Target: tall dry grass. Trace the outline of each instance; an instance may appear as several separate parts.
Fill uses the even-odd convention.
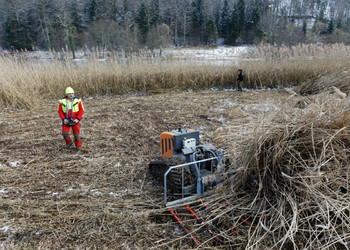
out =
[[[5,55],[0,58],[0,106],[14,108],[33,108],[35,103],[43,99],[56,99],[62,96],[66,87],[71,86],[75,89],[78,96],[89,96],[111,94],[121,94],[133,92],[149,93],[162,91],[168,89],[177,89],[181,90],[192,89],[196,90],[214,87],[231,87],[235,85],[237,67],[244,69],[245,75],[244,88],[256,88],[298,85],[308,79],[315,79],[323,75],[340,71],[350,66],[348,58],[350,53],[349,47],[341,45],[328,46],[321,44],[314,45],[302,45],[294,47],[284,47],[262,46],[251,49],[251,53],[240,59],[239,64],[211,65],[191,59],[181,59],[167,58],[166,50],[162,53],[162,57],[154,57],[142,52],[124,54],[123,60],[117,52],[106,52],[86,53],[86,60],[80,61],[74,61],[67,57],[63,59],[56,56],[47,61],[20,59]],[[104,61],[98,60],[102,55],[105,59]]]
[[[308,80],[312,81],[320,77],[331,73],[343,71],[349,67],[349,60],[347,59],[350,54],[350,47],[342,44],[335,44],[331,45],[321,44],[302,44],[290,47],[282,46],[279,47],[270,45],[254,47],[246,57],[252,60],[263,60],[256,63],[250,63],[247,66],[249,76],[248,85],[250,87],[269,87],[284,86],[288,85],[293,86],[297,86],[301,83]]]
[[[349,99],[339,99],[335,95],[321,94],[304,109],[300,109],[292,106],[266,118],[255,130],[241,147],[240,153],[236,153],[234,163],[235,174],[213,194],[204,198],[206,206],[198,202],[190,204],[202,217],[203,222],[193,225],[193,219],[184,219],[183,224],[192,226],[192,231],[198,241],[204,244],[214,244],[223,248],[252,249],[350,249],[350,185],[349,181],[350,165],[350,156],[349,152],[350,142],[350,131],[348,125],[350,121]],[[201,233],[210,228],[221,240]],[[229,139],[231,134],[226,134]],[[236,142],[232,141],[231,146]]]

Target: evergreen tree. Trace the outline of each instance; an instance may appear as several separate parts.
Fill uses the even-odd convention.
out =
[[[327,33],[332,34],[334,30],[334,20],[332,17],[328,24]]]
[[[343,29],[347,32],[350,32],[350,19],[349,16],[346,20],[345,24]]]
[[[120,46],[116,43],[123,39],[134,46],[147,45],[146,40],[153,41],[152,44],[157,45],[156,39],[160,34],[156,27],[166,23],[174,36],[174,43],[178,45],[195,45],[213,42],[214,27],[219,36],[224,39],[225,44],[235,44],[239,42],[259,42],[263,36],[268,42],[275,43],[284,42],[289,39],[305,38],[305,33],[310,32],[308,36],[310,41],[322,41],[335,42],[331,38],[336,37],[346,42],[350,28],[347,1],[311,0],[290,1],[274,0],[174,0],[168,1],[162,0],[82,0],[31,0],[27,1],[13,0],[3,0],[0,9],[1,13],[0,18],[0,39],[2,47],[29,48],[33,45],[44,49],[49,48],[62,48],[69,40],[67,27],[70,27],[75,46],[81,46],[85,44],[95,44],[99,36],[95,34],[102,34],[104,44],[112,44],[115,48]],[[310,20],[309,15],[317,15],[312,31],[306,30]],[[117,32],[115,34],[123,33],[123,38],[118,39],[111,35],[112,30]],[[334,16],[331,21],[326,13],[329,7]],[[306,16],[302,23],[297,22],[301,16]],[[294,17],[295,23],[291,23],[290,16]],[[212,26],[213,19],[216,26]]]
[[[136,19],[141,35],[141,42],[144,44],[146,41],[148,31],[149,33],[150,27],[149,16],[148,9],[145,3],[142,2],[139,6],[138,13]]]
[[[75,59],[76,58],[75,53],[75,46],[72,32],[70,27],[68,27],[68,35],[69,47],[72,53],[73,59]]]
[[[319,16],[318,16],[316,21],[318,21],[325,22],[324,15],[324,10],[323,7],[320,11]]]
[[[209,45],[216,44],[217,39],[218,37],[217,30],[214,19],[212,16],[209,16],[206,23],[206,43]]]
[[[82,20],[78,12],[77,6],[76,3],[73,2],[70,7],[71,11],[71,17],[72,23],[71,21],[73,28],[74,26],[76,30],[79,34],[80,33],[83,31]]]
[[[192,3],[192,19],[191,17],[192,25],[192,35],[198,39],[196,39],[199,43],[203,42],[204,38],[205,20],[204,11],[204,7],[203,0],[194,0]]]
[[[159,4],[159,0],[152,0],[151,5],[149,8],[150,9],[149,14],[150,12],[150,26],[157,26],[160,22],[160,13]]]
[[[342,29],[343,28],[342,21],[342,16],[340,15],[337,20],[337,23],[336,28],[338,29]]]
[[[262,7],[259,0],[255,0],[253,8],[252,6],[249,11],[247,9],[245,16],[246,21],[245,22],[245,38],[246,42],[251,43],[255,40],[260,39],[262,36],[262,31],[261,31],[259,26],[261,18],[261,9]]]
[[[305,35],[307,32],[307,24],[306,20],[303,20],[302,30]]]
[[[243,30],[245,25],[245,1],[243,0],[238,0],[237,4],[238,20],[238,24],[240,32],[240,34]]]
[[[112,0],[111,5],[112,3],[111,14],[111,18],[115,23],[117,20],[118,11],[117,0]]]
[[[27,25],[23,22],[19,21],[14,15],[10,15],[7,19],[4,24],[4,29],[5,33],[4,38],[5,46],[11,48],[20,50],[21,49],[31,49],[32,47],[32,37],[31,32]]]
[[[228,39],[227,44],[231,45],[235,44],[237,39],[238,39],[240,31],[239,13],[238,7],[236,3],[232,12],[230,26],[229,35]]]
[[[51,41],[55,41],[56,35],[56,34],[55,30],[52,26],[51,24],[49,27],[49,40]],[[53,47],[52,44],[51,42],[51,46]]]
[[[96,20],[97,18],[97,5],[96,0],[89,0],[88,7],[88,13],[89,21],[92,22]]]
[[[131,33],[136,22],[137,25],[137,23],[136,18],[137,20],[137,8],[133,8],[131,5],[130,1],[126,0],[123,0],[119,9],[118,18],[118,23],[124,27],[125,29]]]
[[[252,12],[252,23],[253,27],[259,26],[258,25],[261,19],[261,13],[260,15],[262,7],[260,2],[261,1],[257,0],[255,2],[254,8]]]
[[[131,9],[129,5],[129,1],[127,0],[123,0],[122,7],[122,14],[121,16],[123,23],[127,18],[128,13],[132,12],[131,11]]]
[[[229,35],[228,44],[232,45],[236,43],[237,39],[243,34],[245,23],[245,1],[243,0],[238,0],[238,2],[234,5],[234,9],[232,11],[230,26],[230,30]]]
[[[148,4],[147,4],[143,1],[139,6],[137,16],[135,20],[138,25],[141,35],[141,41],[144,45],[146,41],[148,33],[152,29],[153,34],[156,34],[155,30],[157,26],[160,22],[160,17],[159,0],[153,0]]]
[[[229,35],[230,23],[231,22],[230,11],[227,0],[225,0],[224,3],[224,4],[220,12],[219,19],[219,32],[220,36],[226,40],[227,39]]]

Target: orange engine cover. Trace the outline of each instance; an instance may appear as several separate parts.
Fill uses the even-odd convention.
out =
[[[162,159],[168,159],[172,157],[174,153],[174,149],[173,140],[175,134],[170,132],[162,132],[160,136],[160,145],[161,155]]]

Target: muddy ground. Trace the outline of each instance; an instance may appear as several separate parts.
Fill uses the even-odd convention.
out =
[[[61,122],[57,113],[58,102],[54,100],[37,100],[36,109],[29,111],[4,111],[0,116],[0,248],[129,248],[134,249],[177,247],[189,248],[193,247],[191,240],[170,243],[182,233],[170,215],[164,214],[160,221],[148,216],[150,211],[163,211],[163,191],[148,174],[148,162],[159,155],[159,134],[167,129],[166,125],[175,128],[179,126],[201,130],[202,143],[213,143],[216,147],[229,148],[234,142],[237,149],[254,128],[254,124],[261,121],[264,116],[278,113],[284,106],[289,105],[287,101],[290,94],[284,90],[237,91],[211,90],[199,92],[171,92],[149,95],[133,95],[106,97],[84,98],[85,113],[81,125],[82,150],[78,153],[73,149],[63,149],[64,143],[61,133]],[[229,127],[231,132],[231,138],[222,138],[220,131]]]

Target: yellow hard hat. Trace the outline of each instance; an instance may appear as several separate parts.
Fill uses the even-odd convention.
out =
[[[73,88],[69,87],[67,87],[65,91],[66,96],[67,95],[70,94],[74,94],[74,92]]]

